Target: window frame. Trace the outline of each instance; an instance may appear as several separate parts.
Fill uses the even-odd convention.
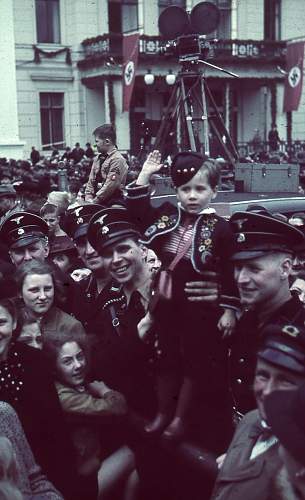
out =
[[[35,0],[35,18],[36,36],[36,40],[37,44],[54,45],[61,45],[62,41],[61,10],[61,4],[60,0]],[[53,40],[41,40],[39,35],[40,35],[38,27],[38,2],[43,2],[47,6],[52,4],[57,4],[57,15],[56,24],[57,24],[56,28],[58,32],[58,37],[56,38],[54,30],[52,30],[52,36],[46,36]],[[49,31],[51,31],[51,27],[50,22],[52,22],[51,16],[50,16],[47,8],[46,20],[44,20],[45,24],[49,27]]]
[[[57,149],[62,149],[66,146],[65,135],[65,92],[61,91],[49,91],[41,90],[38,94],[39,105],[40,127],[40,133],[41,149],[44,151],[50,150],[54,144]],[[62,141],[54,142],[54,125],[53,116],[52,110],[58,110],[59,108],[61,111],[61,119]],[[49,142],[44,144],[43,140],[43,129],[42,110],[44,109],[48,110],[48,128]],[[52,105],[52,96],[56,96],[61,96],[62,100],[60,105]],[[49,101],[47,106],[42,105],[41,100],[42,95],[47,95]]]

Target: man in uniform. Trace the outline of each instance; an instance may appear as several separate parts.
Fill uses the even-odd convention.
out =
[[[237,212],[231,218],[231,223],[236,239],[236,250],[233,256],[235,271],[235,277],[244,311],[237,325],[236,331],[232,338],[230,362],[232,385],[232,390],[237,410],[243,414],[256,407],[252,391],[257,349],[261,330],[264,325],[284,321],[291,321],[304,325],[305,311],[299,299],[291,294],[289,286],[289,275],[291,271],[294,251],[304,240],[304,236],[298,229],[276,219],[270,215],[251,212]]]
[[[122,208],[109,208],[96,213],[90,221],[87,236],[90,243],[103,259],[105,269],[120,286],[116,288],[111,288],[102,308],[103,312],[102,323],[97,346],[94,352],[94,366],[98,376],[104,380],[106,384],[124,394],[130,408],[143,417],[151,417],[154,410],[151,371],[152,346],[141,341],[138,334],[137,325],[147,312],[152,275],[145,261],[146,253],[139,241],[140,236],[137,229],[129,220],[127,211]]]
[[[100,155],[94,159],[85,191],[85,201],[101,204],[105,206],[121,205],[124,204],[123,195],[123,189],[126,182],[128,167],[126,160],[118,151],[116,145],[116,134],[113,125],[105,124],[94,130],[93,134],[95,137],[96,145]]]
[[[36,215],[21,211],[19,211],[7,216],[0,229],[0,239],[7,247],[12,263],[17,267],[24,262],[34,259],[40,260],[42,261],[46,259],[49,253],[48,238],[49,227],[43,219]]]
[[[277,323],[266,326],[261,332],[262,340],[257,356],[257,362],[254,383],[254,394],[258,408],[246,414],[240,422],[220,468],[211,500],[267,500],[274,497],[270,495],[274,477],[282,464],[278,453],[279,443],[269,427],[266,419],[265,400],[272,391],[279,390],[294,390],[305,382],[305,328],[291,323]]]
[[[39,216],[23,211],[18,211],[7,217],[0,228],[0,241],[5,244],[11,260],[14,266],[17,267],[24,263],[33,259],[43,261],[47,259],[49,254],[49,242],[48,240],[49,228],[46,222]],[[74,282],[70,276],[62,271],[56,265],[52,263],[55,269],[56,275],[58,279],[62,284],[64,288],[65,302],[59,306],[67,312],[71,312],[70,305],[74,292]],[[17,292],[15,282],[11,276],[3,279],[0,284],[0,297],[15,297]]]
[[[72,240],[76,248],[78,255],[83,262],[85,267],[91,271],[90,275],[77,283],[76,301],[73,307],[73,312],[76,318],[82,322],[88,333],[94,333],[99,332],[100,328],[99,321],[100,311],[105,299],[105,289],[112,278],[105,270],[103,259],[88,241],[87,235],[89,223],[92,216],[103,208],[101,205],[93,204],[87,204],[68,209],[62,223],[62,227]]]

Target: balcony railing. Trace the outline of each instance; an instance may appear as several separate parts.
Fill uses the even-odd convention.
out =
[[[266,152],[270,155],[276,155],[280,153],[289,154],[290,156],[300,158],[301,152],[305,163],[305,141],[298,140],[294,140],[289,143],[286,141],[280,141],[276,151],[272,150],[268,141],[262,141],[258,144],[252,141],[246,142],[237,142],[236,146],[240,156],[245,157],[256,153],[257,154],[261,152]]]
[[[208,58],[240,61],[245,60],[253,61],[262,60],[284,61],[286,50],[286,42],[275,42],[256,40],[219,40],[212,43]],[[79,61],[79,66],[85,66],[89,63],[97,63],[108,57],[112,57],[116,58],[116,62],[122,62],[122,45],[123,37],[119,34],[106,34],[84,40],[82,44],[85,58]],[[141,35],[139,41],[139,55],[141,59],[148,59],[154,56],[162,57],[160,54],[160,48],[165,46],[167,41],[158,36],[151,36]],[[164,57],[178,59],[175,55],[166,54]]]

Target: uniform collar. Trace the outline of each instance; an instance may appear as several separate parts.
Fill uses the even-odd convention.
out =
[[[117,150],[116,146],[112,146],[114,147],[109,151],[106,153],[107,157],[108,157],[115,153]]]

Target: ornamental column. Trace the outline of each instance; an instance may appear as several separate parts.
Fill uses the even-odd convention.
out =
[[[14,29],[13,8],[13,0],[1,0],[0,30],[0,97],[0,157],[14,158],[17,159],[23,157],[23,150],[24,142],[20,142],[19,134],[17,102],[16,74]]]

